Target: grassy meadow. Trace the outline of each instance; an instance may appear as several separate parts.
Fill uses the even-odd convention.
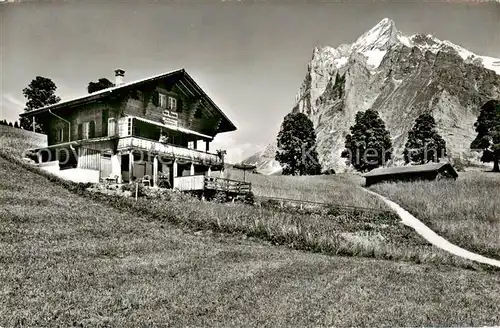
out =
[[[135,207],[111,198],[96,199],[76,194],[61,185],[0,157],[0,294],[0,326],[112,326],[129,327],[163,325],[180,326],[407,326],[495,325],[500,321],[500,277],[496,272],[467,270],[453,266],[409,263],[353,257],[338,257],[294,250],[242,234],[228,234],[196,229],[188,224],[190,215],[209,217],[215,215],[237,223],[238,207],[210,203],[195,211],[201,203],[180,205],[171,212],[155,216],[139,204]],[[175,225],[171,216],[182,209],[185,213]]]
[[[388,209],[385,204],[376,197],[365,192],[361,186],[364,181],[363,177],[353,174],[324,175],[312,176],[269,176],[258,174],[252,174],[247,172],[245,180],[252,183],[252,190],[256,196],[275,197],[320,202],[385,210]],[[224,176],[231,179],[243,180],[243,171],[235,169],[227,169]]]
[[[369,188],[387,197],[399,204],[439,234],[460,246],[468,250],[500,260],[500,173],[472,171],[460,173],[457,181],[443,181],[403,183],[387,183],[375,185]]]
[[[3,152],[7,152],[14,155],[18,156],[22,155],[23,151],[30,149],[37,148],[46,145],[46,138],[42,143],[43,135],[39,134],[34,134],[29,131],[26,131],[21,129],[5,126],[0,126],[0,148]]]

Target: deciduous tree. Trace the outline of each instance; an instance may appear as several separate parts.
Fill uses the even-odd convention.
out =
[[[348,164],[353,166],[357,170],[361,172],[369,171],[386,163],[392,156],[392,144],[389,131],[386,129],[384,121],[380,118],[378,112],[373,110],[368,110],[364,112],[361,111],[357,112],[354,125],[350,127],[351,134],[347,135],[345,141],[345,149],[340,156],[348,159]]]
[[[99,82],[89,82],[87,89],[87,90],[89,94],[92,93],[115,86],[115,84],[110,81],[106,78],[101,78],[97,81]]]
[[[39,108],[57,103],[61,100],[59,97],[54,94],[57,88],[54,82],[49,78],[37,76],[27,87],[23,89],[23,94],[27,99],[26,106],[24,110],[26,112]],[[19,119],[22,128],[28,130],[33,130],[32,122],[33,121],[27,118],[23,117]],[[40,122],[37,122],[35,129],[35,131],[39,132],[43,132],[43,127]]]
[[[439,159],[446,156],[446,143],[442,137],[438,133],[436,127],[436,123],[431,114],[422,114],[416,119],[415,124],[408,134],[408,139],[405,145],[404,153],[405,162],[408,163],[424,164],[430,161],[439,162]]]
[[[481,160],[484,162],[494,162],[493,172],[500,172],[499,164],[500,158],[500,100],[490,100],[483,105],[480,110],[480,113],[477,120],[474,125],[477,136],[471,144],[471,149],[481,149],[483,152]]]
[[[291,113],[286,115],[280,129],[277,139],[278,149],[274,158],[282,165],[284,175],[313,175],[320,174],[321,170],[316,149],[316,135],[313,124],[309,118],[304,113]]]

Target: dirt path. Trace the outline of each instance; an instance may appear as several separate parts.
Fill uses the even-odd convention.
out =
[[[467,259],[481,263],[491,265],[496,267],[500,267],[500,261],[489,258],[483,256],[466,250],[451,243],[442,237],[440,236],[411,214],[400,206],[387,198],[372,191],[364,189],[369,193],[381,198],[389,207],[397,213],[402,220],[403,224],[412,227],[415,231],[432,244],[448,252],[461,257]]]

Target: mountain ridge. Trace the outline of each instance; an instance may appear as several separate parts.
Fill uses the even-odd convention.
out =
[[[394,21],[385,18],[350,44],[342,44],[335,48],[330,46],[315,47],[307,67],[307,73],[295,97],[295,105],[291,111],[305,113],[313,122],[317,135],[317,148],[320,162],[324,169],[347,170],[345,159],[339,157],[344,145],[344,139],[354,121],[356,111],[371,109],[377,110],[390,131],[396,154],[401,154],[409,130],[418,116],[423,113],[432,113],[437,122],[438,130],[446,141],[451,156],[470,156],[468,149],[474,135],[474,124],[480,106],[487,100],[500,97],[500,59],[476,54],[447,40],[443,41],[430,34],[418,34],[407,36],[397,29]],[[272,142],[265,150],[248,158],[243,162],[257,165],[258,169],[276,169],[280,166],[274,159],[276,144]],[[401,155],[396,155],[395,162],[401,161]]]

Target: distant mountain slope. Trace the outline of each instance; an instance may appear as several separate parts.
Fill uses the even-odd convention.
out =
[[[354,121],[355,112],[371,108],[379,112],[391,133],[396,152],[400,159],[408,132],[418,115],[429,112],[435,117],[439,130],[446,142],[452,156],[467,152],[474,135],[474,124],[480,106],[489,99],[498,98],[500,94],[500,59],[477,55],[464,48],[449,41],[443,41],[431,35],[420,35],[406,36],[399,31],[392,20],[386,18],[351,44],[343,44],[335,48],[326,46],[315,48],[304,80],[296,96],[296,104],[292,111],[306,113],[314,123],[318,140],[317,148],[320,161],[324,169],[331,168],[341,172],[346,168],[344,159],[339,157],[344,145],[344,139]],[[270,158],[270,150],[276,147],[274,142],[263,151],[247,159],[260,168],[277,167],[278,163]]]
[[[278,162],[274,159],[277,149],[276,143],[271,143],[260,151],[256,153],[250,157],[242,161],[247,164],[253,164],[257,165],[257,169],[260,173],[268,175],[276,174],[281,172],[281,167]]]

